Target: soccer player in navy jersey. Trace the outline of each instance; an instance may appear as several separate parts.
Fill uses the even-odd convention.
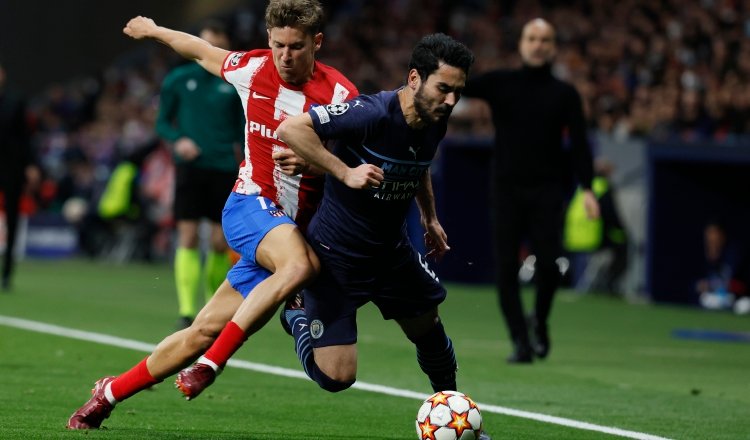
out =
[[[456,390],[457,363],[453,346],[440,320],[437,306],[446,298],[446,291],[427,263],[427,257],[441,258],[449,249],[446,234],[437,218],[429,168],[447,127],[447,120],[459,99],[474,56],[464,45],[441,33],[423,37],[412,52],[406,86],[396,90],[361,96],[346,102],[313,107],[307,113],[284,120],[277,129],[277,136],[309,163],[327,172],[323,199],[307,230],[307,238],[321,260],[321,271],[316,281],[304,291],[304,309],[290,302],[282,313],[282,323],[295,339],[295,348],[306,373],[324,389],[333,392],[344,390],[354,383],[357,369],[356,310],[371,300],[386,318],[395,320],[416,347],[418,363],[429,379],[433,390]],[[406,232],[406,219],[409,205],[415,198],[420,211],[428,252],[424,257],[414,249]],[[322,144],[326,140],[336,140],[332,153]],[[485,432],[480,439],[490,439]],[[225,363],[232,353],[226,353]]]
[[[349,388],[355,381],[357,366],[356,309],[372,301],[385,318],[395,320],[415,346],[419,365],[429,378],[433,390],[455,390],[457,364],[453,347],[438,314],[438,305],[446,298],[446,291],[427,263],[427,256],[441,257],[448,251],[447,237],[436,215],[429,168],[446,130],[448,117],[459,99],[474,57],[465,46],[445,34],[432,34],[421,39],[412,52],[406,85],[398,90],[360,96],[341,104],[314,107],[305,114],[284,120],[276,133],[299,155],[327,172],[323,201],[307,230],[307,238],[321,261],[321,272],[315,282],[304,291],[304,309],[285,309],[282,320],[288,331],[294,336],[296,351],[307,374],[325,390],[336,392]],[[413,199],[417,202],[426,234],[427,255],[421,256],[411,244],[406,232],[407,211]],[[333,151],[327,151],[322,142],[337,139]]]
[[[313,104],[339,103],[358,94],[356,88],[337,70],[315,60],[315,54],[322,44],[322,7],[317,0],[271,0],[266,10],[269,49],[257,49],[244,52],[233,52],[214,46],[195,36],[156,25],[154,21],[145,17],[137,17],[129,21],[123,32],[136,39],[150,38],[166,44],[182,56],[195,61],[209,72],[223,78],[234,87],[241,98],[246,113],[245,156],[239,170],[237,181],[223,209],[222,224],[228,244],[241,256],[217,291],[199,313],[191,326],[167,337],[159,343],[153,353],[119,376],[107,376],[96,382],[92,397],[69,418],[68,429],[96,429],[108,417],[117,403],[163,380],[191,363],[210,347],[202,358],[204,362],[195,364],[190,370],[199,384],[212,382],[221,363],[212,362],[234,351],[275,314],[281,303],[308,283],[318,273],[319,261],[302,234],[320,200],[323,178],[275,136],[275,129],[283,119],[306,112]],[[178,386],[188,398],[192,397],[193,382],[178,379]]]

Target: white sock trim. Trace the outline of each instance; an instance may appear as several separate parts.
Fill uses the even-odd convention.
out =
[[[112,381],[111,381],[106,384],[104,391],[104,394],[109,403],[113,405],[113,406],[116,405],[117,401],[114,396],[111,390],[111,385]]]
[[[200,356],[200,358],[195,362],[197,363],[201,363],[210,366],[215,372],[219,373],[221,369],[220,368],[217,364],[204,356]]]

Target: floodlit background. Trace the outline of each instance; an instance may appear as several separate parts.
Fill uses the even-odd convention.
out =
[[[742,188],[748,188],[750,92],[750,13],[746,2],[706,1],[630,1],[613,3],[600,1],[421,1],[325,2],[328,18],[320,59],[344,71],[364,94],[401,85],[411,47],[425,33],[444,31],[466,43],[478,56],[473,72],[519,66],[516,45],[522,23],[540,15],[555,24],[560,45],[554,72],[575,85],[583,97],[590,128],[590,139],[599,169],[609,177],[628,238],[627,270],[609,290],[626,297],[698,305],[694,284],[704,265],[703,234],[708,220],[721,219],[729,230],[731,246],[741,254],[748,254],[750,206]],[[183,61],[157,43],[130,40],[120,31],[131,15],[146,15],[165,25],[194,33],[202,18],[222,17],[233,31],[236,48],[265,47],[264,2],[221,1],[99,2],[86,0],[55,2],[6,0],[0,3],[0,55],[10,82],[28,95],[34,148],[46,180],[29,198],[28,254],[85,254],[122,260],[170,258],[172,246],[170,207],[171,164],[168,152],[159,148],[141,169],[138,227],[117,226],[139,237],[137,248],[122,247],[98,220],[84,217],[94,208],[110,172],[122,158],[157,140],[152,128],[160,82],[168,69]],[[441,268],[444,279],[487,283],[493,279],[487,210],[488,192],[471,188],[486,188],[492,129],[487,108],[479,101],[464,99],[454,114],[442,157],[435,163],[435,184],[441,211],[455,250]],[[585,266],[576,255],[568,278],[583,291],[598,287],[596,276],[606,271],[609,256],[600,252],[584,278]],[[34,233],[52,227],[69,239],[59,239],[61,250]],[[475,208],[473,224],[450,214],[467,201]],[[63,208],[71,198],[70,215],[65,220]]]
[[[558,336],[549,362],[518,371],[501,360],[510,349],[493,290],[488,164],[493,133],[488,110],[479,100],[461,99],[433,169],[436,202],[453,251],[436,269],[451,289],[455,333],[468,389],[479,402],[674,438],[740,439],[750,432],[747,411],[750,314],[732,304],[702,303],[694,285],[704,274],[706,225],[719,220],[725,227],[739,294],[750,287],[750,2],[728,0],[451,1],[452,0],[324,1],[328,19],[319,60],[338,68],[365,93],[401,86],[412,46],[423,34],[445,32],[464,42],[477,55],[473,73],[520,66],[516,48],[521,27],[529,18],[544,17],[557,28],[558,54],[554,74],[574,84],[583,98],[597,169],[610,180],[616,207],[628,237],[625,270],[610,284],[613,256],[611,248],[566,254],[570,267],[553,316],[553,337]],[[194,33],[203,18],[218,17],[226,21],[239,49],[266,47],[263,1],[0,1],[0,63],[5,67],[9,85],[27,97],[32,146],[44,180],[24,196],[19,260],[12,292],[0,294],[0,318],[20,318],[155,343],[172,330],[175,309],[171,265],[175,241],[171,214],[173,167],[168,147],[155,136],[155,119],[160,83],[168,70],[184,61],[156,42],[132,41],[121,32],[129,17],[149,15],[156,23]],[[17,401],[29,402],[0,424],[0,437],[22,436],[32,424],[37,426],[39,438],[59,438],[65,417],[83,401],[87,387],[101,376],[138,360],[139,354],[61,338],[64,348],[50,354],[56,339],[0,324],[0,348],[7,353],[0,363],[0,408],[17,407]],[[251,438],[411,438],[410,410],[417,402],[383,404],[399,409],[386,411],[385,418],[405,417],[405,427],[382,429],[386,421],[369,424],[349,421],[371,412],[357,407],[357,398],[343,404],[351,416],[346,423],[354,423],[359,430],[356,437],[339,428],[316,434],[285,434],[287,427],[281,417],[265,430],[244,424],[225,435]],[[135,399],[128,406],[151,416],[136,429],[123,419],[126,411],[116,412],[111,435],[134,439],[147,434],[156,438],[217,438],[222,424],[212,425],[209,417],[183,433],[179,425],[161,425],[176,413],[194,417],[190,408],[161,397],[139,408]],[[397,365],[398,378],[384,372],[392,365],[367,355],[387,347],[377,316],[364,322],[362,344],[364,381],[426,391],[407,344],[390,347],[404,360]],[[155,146],[140,170],[130,216],[104,220],[95,213],[103,189],[112,171],[124,157]],[[490,415],[495,438],[611,438],[499,414]],[[288,342],[276,327],[238,357],[259,362],[275,363],[275,346]],[[238,398],[234,386],[268,406],[263,393],[273,393],[278,377],[255,393],[242,373],[226,374],[236,380],[216,395],[224,401]],[[305,411],[293,396],[308,393],[316,406],[341,402],[306,383],[279,399],[288,411]],[[141,291],[136,297],[140,305],[123,309],[121,321],[106,319],[122,296]],[[49,294],[59,286],[59,273],[71,271],[64,299]],[[38,362],[15,362],[13,350],[23,350],[24,359],[47,352]],[[291,351],[278,362],[288,368],[298,369]],[[66,371],[87,363],[85,378]],[[54,405],[54,414],[36,415],[39,406]],[[0,249],[4,247],[4,222],[0,216]],[[63,398],[50,395],[64,383]],[[418,238],[417,222],[411,217],[412,235]]]

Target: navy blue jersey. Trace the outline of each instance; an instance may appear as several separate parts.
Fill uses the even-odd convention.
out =
[[[333,176],[327,175],[323,200],[310,226],[310,237],[327,246],[336,247],[338,251],[358,255],[378,255],[406,239],[406,218],[409,207],[420,186],[422,177],[428,170],[440,142],[445,135],[447,124],[440,123],[420,129],[410,128],[407,124],[399,102],[397,91],[386,91],[373,95],[363,95],[344,103],[315,107],[309,111],[316,132],[322,140],[336,140],[332,152],[347,165],[353,168],[365,163],[376,165],[384,171],[384,179],[379,188],[366,190],[350,188]]]

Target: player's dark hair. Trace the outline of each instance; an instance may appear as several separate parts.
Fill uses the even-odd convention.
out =
[[[416,69],[421,78],[424,82],[430,74],[437,70],[441,61],[451,66],[459,68],[463,70],[468,76],[470,66],[474,63],[474,55],[466,46],[447,35],[442,33],[435,33],[423,37],[417,44],[413,50],[409,64],[409,70]]]
[[[324,17],[323,8],[318,0],[271,0],[266,9],[265,19],[267,29],[289,27],[300,29],[305,33],[309,35],[315,35],[321,31]]]

